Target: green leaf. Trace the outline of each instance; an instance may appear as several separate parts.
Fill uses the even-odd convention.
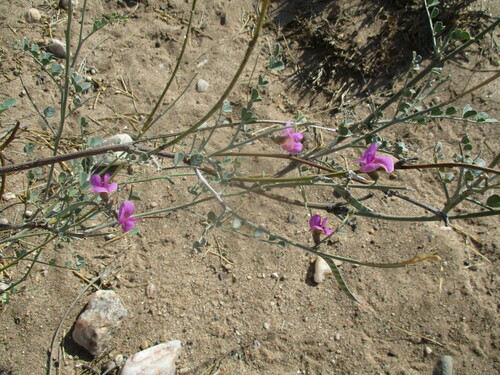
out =
[[[467,104],[463,109],[462,113],[462,117],[465,118],[466,118],[478,115],[477,114],[477,110],[476,112],[474,109],[472,109],[471,105]]]
[[[360,303],[356,296],[352,293],[344,280],[342,275],[339,270],[337,266],[332,259],[328,257],[323,258],[330,267],[337,282],[339,286],[344,292],[348,297],[356,302]]]
[[[500,195],[498,194],[494,194],[489,197],[488,198],[486,204],[490,207],[496,208],[500,207]]]
[[[183,162],[185,155],[183,152],[177,152],[174,157],[173,162],[176,166]]]
[[[458,111],[456,107],[451,106],[446,109],[445,113],[447,116],[451,116],[457,113]]]
[[[35,146],[34,143],[28,142],[30,143],[27,143],[24,147],[24,152],[28,155],[30,155],[33,151]]]
[[[242,111],[242,121],[244,122],[248,122],[256,120],[258,120],[258,116],[253,113],[245,108],[243,108]]]
[[[436,34],[444,30],[445,28],[445,27],[441,21],[437,21],[434,26],[434,31]]]
[[[435,19],[439,14],[439,9],[437,8],[433,8],[431,11],[431,19]]]
[[[58,64],[57,62],[53,62],[51,65],[50,70],[53,75],[57,75],[62,73],[64,69],[63,69],[62,65]]]
[[[85,128],[89,126],[89,124],[85,118],[83,117],[79,117],[77,121],[78,125],[83,128]]]
[[[89,137],[87,141],[89,146],[91,149],[99,147],[103,142],[103,138],[99,136],[94,136],[96,137]]]
[[[192,154],[189,160],[191,166],[195,166],[196,167],[201,166],[204,160],[204,156],[201,154]]]
[[[268,86],[269,82],[270,81],[265,80],[264,75],[260,74],[262,75],[259,75],[259,78],[258,85],[263,87]]]
[[[280,71],[285,69],[285,67],[284,63],[280,60],[276,61],[275,61],[270,64],[269,69],[273,71]]]
[[[459,41],[466,41],[471,40],[473,39],[467,31],[459,29],[453,31],[451,35],[452,38]]]
[[[109,22],[107,19],[103,18],[99,20],[95,20],[93,26],[93,30],[91,31],[95,32],[97,31],[109,23]]]
[[[2,102],[0,102],[0,113],[1,113],[10,108],[14,107],[17,103],[17,101],[13,98],[8,98]]]
[[[262,97],[261,99],[259,92],[256,88],[253,88],[252,90],[251,99],[249,99],[253,102],[260,102],[262,101]]]
[[[216,221],[217,219],[217,215],[212,211],[210,211],[207,215],[207,221],[210,223],[212,223]]]
[[[428,8],[435,7],[441,3],[437,0],[431,0],[428,5]]]
[[[442,108],[436,108],[431,111],[431,115],[436,116],[440,116],[444,114],[444,112],[440,109]]]

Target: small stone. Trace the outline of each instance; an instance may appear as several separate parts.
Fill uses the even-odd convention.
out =
[[[9,224],[9,223],[8,219],[4,218],[0,218],[0,225],[5,225]]]
[[[270,328],[270,324],[266,322],[263,324],[263,326],[265,330],[269,330]]]
[[[273,279],[278,279],[279,277],[279,276],[277,272],[274,272],[269,276]]]
[[[158,203],[156,202],[151,202],[150,204],[150,208],[156,208],[158,205]]]
[[[125,152],[108,152],[107,154],[101,155],[96,155],[96,162],[101,165],[118,165],[126,163],[128,154]],[[124,144],[133,142],[133,139],[127,134],[117,134],[110,137],[103,141],[102,146],[107,146]],[[126,171],[130,174],[134,171]]]
[[[424,355],[427,356],[431,355],[433,351],[432,348],[431,348],[427,346],[424,349]]]
[[[47,46],[47,50],[51,53],[57,57],[62,58],[66,58],[66,46],[63,42],[58,39],[52,38],[51,43]]]
[[[186,367],[179,369],[177,373],[179,375],[184,375],[189,373],[193,370],[190,369],[192,368]]]
[[[24,216],[27,218],[29,218],[33,216],[33,212],[29,210],[26,210]]]
[[[2,195],[2,199],[6,201],[11,200],[16,198],[16,195],[13,193],[11,192],[7,192]]]
[[[83,347],[93,355],[98,355],[106,348],[111,340],[112,335],[126,316],[128,312],[120,299],[114,291],[106,290],[98,290],[91,298],[84,311],[79,317],[75,325],[72,336],[76,343]]]
[[[437,362],[435,366],[432,374],[435,375],[452,375],[453,371],[453,362],[452,357],[448,355],[443,355]]]
[[[207,91],[209,86],[208,82],[202,79],[199,79],[196,84],[196,90],[199,92],[205,92]]]
[[[120,364],[124,359],[123,355],[121,354],[117,354],[114,359],[114,361],[118,364]]]
[[[69,6],[69,0],[61,0],[60,3],[60,5],[63,9],[68,10]],[[79,0],[71,0],[72,8],[74,11],[78,6]]]
[[[145,350],[149,348],[149,345],[150,347],[148,340],[147,342],[146,340],[142,342],[140,346],[139,346],[141,350]]]
[[[114,238],[115,236],[116,235],[109,233],[111,234],[106,234],[104,237],[105,240],[108,241]]]
[[[41,18],[41,14],[39,10],[35,8],[31,8],[25,13],[24,17],[27,23],[36,23],[40,22]]]
[[[156,290],[156,288],[155,284],[151,283],[149,283],[146,288],[146,296],[151,299],[154,298]]]
[[[175,375],[176,369],[175,362],[179,357],[182,350],[181,343],[178,339],[167,343],[163,343],[149,348],[135,354],[127,359],[122,369],[120,370],[119,375],[144,375],[148,374],[163,375]]]
[[[227,23],[227,13],[222,13],[220,19],[220,24],[222,25],[226,25]]]
[[[334,337],[335,341],[340,341],[341,337],[340,333],[336,333]]]

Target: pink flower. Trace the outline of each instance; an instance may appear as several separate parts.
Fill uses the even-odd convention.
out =
[[[311,217],[309,221],[310,229],[312,233],[313,237],[313,239],[316,245],[320,243],[320,237],[322,233],[329,235],[333,233],[332,229],[326,228],[326,224],[328,220],[327,218],[322,219],[320,215],[316,214]]]
[[[118,219],[117,223],[121,226],[124,232],[128,232],[135,227],[135,221],[138,221],[139,219],[130,217],[134,212],[135,208],[133,202],[129,201],[124,201],[121,205],[119,209],[118,215]]]
[[[117,190],[118,183],[113,183],[109,184],[110,174],[105,174],[103,179],[99,174],[93,174],[90,179],[90,183],[93,187],[92,192],[97,193],[108,193]]]
[[[293,128],[287,128],[283,129],[280,136],[275,137],[275,142],[280,145],[282,149],[290,153],[295,154],[299,153],[303,148],[303,144],[299,141],[303,138],[303,134],[299,132],[293,132]],[[287,126],[291,126],[290,122],[285,125]]]
[[[390,157],[376,156],[377,147],[377,143],[372,143],[365,151],[362,158],[355,160],[362,164],[360,171],[363,172],[371,172],[381,167],[390,173],[394,170],[394,160]]]

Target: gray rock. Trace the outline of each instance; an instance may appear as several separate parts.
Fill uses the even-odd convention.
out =
[[[182,351],[181,342],[178,340],[174,340],[166,343],[162,343],[139,352],[128,358],[123,367],[118,374],[120,375],[175,375],[176,371],[175,361],[178,359]]]
[[[31,8],[25,13],[24,17],[27,23],[36,23],[40,22],[41,18],[41,14],[39,10],[35,8]]]
[[[126,316],[128,312],[120,299],[114,291],[100,290],[95,293],[87,305],[85,310],[79,317],[73,330],[72,336],[75,341],[93,355],[98,355],[106,348],[111,340],[112,335]]]
[[[437,362],[435,366],[433,371],[433,375],[452,375],[453,371],[453,361],[451,356],[447,355],[443,355]]]
[[[63,42],[58,39],[52,38],[51,43],[47,46],[47,50],[51,53],[57,57],[62,58],[66,58],[66,46]]]
[[[69,6],[69,0],[61,0],[60,2],[60,6],[66,10],[68,10]],[[74,11],[78,6],[79,0],[71,0],[72,8]]]
[[[205,92],[207,91],[209,86],[208,82],[202,79],[199,79],[196,84],[196,90],[199,92]]]

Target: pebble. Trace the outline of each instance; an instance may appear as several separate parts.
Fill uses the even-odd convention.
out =
[[[155,284],[151,283],[149,283],[146,288],[146,296],[151,299],[154,298],[156,290],[156,288]]]
[[[341,337],[340,333],[336,333],[334,337],[335,341],[340,341]]]
[[[25,13],[24,17],[27,23],[36,23],[40,22],[41,18],[41,14],[39,10],[35,8],[31,8]]]
[[[69,8],[69,1],[67,0],[61,0],[60,3],[61,7],[66,10]],[[77,0],[71,0],[71,2],[73,10],[77,8],[78,6],[79,1]]]
[[[207,64],[208,63],[208,59],[205,59],[203,60],[196,65],[196,68],[200,68]]]
[[[208,82],[202,79],[199,79],[196,84],[196,90],[199,92],[205,92],[207,91],[209,86]]]
[[[125,163],[127,160],[127,152],[108,152],[107,154],[101,155],[97,155],[96,158],[97,163],[101,165],[119,165]],[[110,137],[103,141],[102,146],[106,146],[124,144],[133,142],[133,139],[127,134],[117,134],[111,137]],[[127,172],[130,174],[130,171]]]
[[[178,339],[167,343],[162,343],[137,353],[128,358],[118,375],[139,375],[144,374],[167,375],[175,375],[176,371],[175,361],[178,359],[182,351],[181,343]]]
[[[72,337],[76,343],[83,347],[93,355],[98,355],[106,348],[111,340],[113,334],[127,315],[128,312],[121,300],[114,291],[108,290],[99,290],[92,296],[83,313],[79,316],[72,333]]]
[[[116,236],[113,234],[106,234],[104,237],[105,240],[108,241],[114,238]]]
[[[432,348],[431,348],[427,346],[426,346],[424,350],[424,355],[427,356],[431,355],[433,351]]]
[[[11,200],[16,198],[16,195],[13,193],[11,192],[7,192],[2,195],[2,199],[6,201]]]
[[[158,205],[158,203],[156,202],[151,202],[150,204],[150,208],[156,208]]]
[[[263,324],[264,329],[266,330],[270,330],[270,324],[266,322]]]
[[[33,212],[29,210],[26,210],[24,216],[27,218],[29,218],[33,216]]]
[[[274,272],[269,276],[273,279],[278,279],[279,277],[279,276],[277,272]]]
[[[453,362],[452,357],[448,355],[443,355],[437,362],[435,366],[432,374],[435,375],[452,375],[453,371]]]
[[[150,347],[148,340],[147,342],[146,340],[142,342],[139,347],[141,350],[145,350],[149,348],[149,345]]]
[[[4,218],[1,218],[0,221],[0,225],[5,225],[9,224],[9,223],[8,219]]]
[[[47,47],[47,50],[51,53],[57,57],[62,58],[66,58],[66,45],[60,40],[52,37],[51,42]]]

